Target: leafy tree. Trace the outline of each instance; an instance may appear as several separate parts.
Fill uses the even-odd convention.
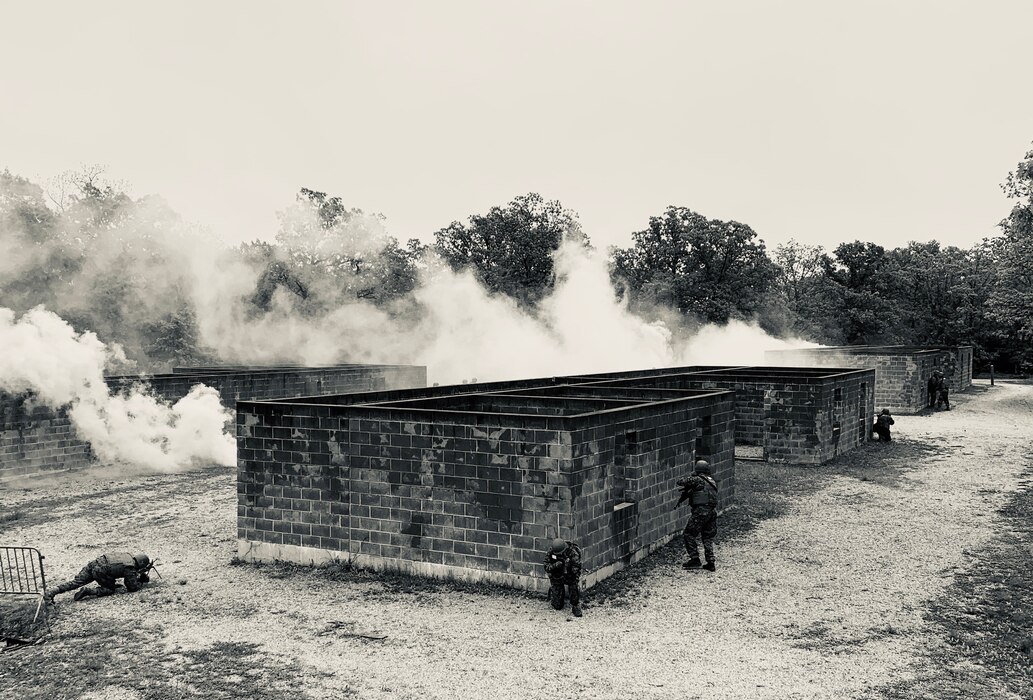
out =
[[[1007,218],[999,224],[1003,234],[989,243],[996,261],[996,282],[989,305],[991,316],[1002,325],[1002,334],[1010,337],[1011,352],[1007,352],[1013,365],[1025,371],[1033,370],[1033,151],[1029,151],[1008,178],[1002,188],[1015,203]]]
[[[503,207],[494,206],[484,215],[470,215],[468,225],[456,221],[435,233],[435,251],[455,270],[472,269],[489,291],[510,296],[525,306],[535,306],[554,284],[553,254],[566,239],[586,246],[590,245],[588,238],[582,231],[576,214],[556,201],[545,201],[538,193],[530,193],[516,198]]]
[[[407,295],[415,288],[424,246],[412,238],[404,248],[384,230],[383,216],[366,214],[359,209],[345,207],[340,198],[303,188],[298,195],[294,206],[280,213],[280,228],[276,237],[279,249],[270,259],[255,298],[261,306],[265,288],[283,286],[307,302],[310,308],[319,308],[361,299],[385,305]]]
[[[731,318],[751,318],[775,280],[777,267],[767,258],[764,244],[749,226],[733,221],[711,220],[686,208],[670,206],[662,215],[650,217],[648,229],[633,233],[634,247],[612,249],[612,276],[625,284],[632,302],[638,305],[665,305],[712,322],[725,322]]]
[[[805,244],[791,240],[776,247],[774,257],[777,268],[775,287],[788,314],[788,322],[785,332],[827,344],[841,344],[843,340],[843,329],[837,323],[842,302],[842,295],[836,285],[825,274],[824,262],[827,254],[822,246]]]
[[[887,253],[883,247],[870,242],[855,241],[841,244],[833,251],[833,256],[826,255],[822,262],[825,277],[832,282],[837,293],[840,297],[840,312],[844,340],[849,344],[866,344],[895,342],[900,340],[898,329],[901,313],[895,293],[895,281],[890,272]]]

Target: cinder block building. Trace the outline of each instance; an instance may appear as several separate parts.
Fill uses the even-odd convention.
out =
[[[873,416],[874,371],[856,370],[685,367],[669,369],[238,403],[238,550],[243,559],[317,563],[339,558],[372,569],[402,571],[426,576],[489,581],[536,591],[546,586],[540,559],[554,536],[577,541],[585,548],[586,582],[590,585],[669,541],[682,527],[689,510],[675,508],[679,494],[675,481],[687,475],[698,457],[711,461],[725,507],[735,502],[734,451],[737,440],[761,444],[770,459],[818,464],[866,441]]]
[[[337,558],[378,570],[398,570],[426,576],[489,581],[533,591],[544,588],[540,561],[552,537],[576,540],[584,547],[586,583],[590,585],[668,541],[688,512],[674,509],[679,495],[675,482],[688,474],[696,457],[707,456],[728,503],[734,481],[734,397],[729,391],[588,387],[545,381],[428,389],[422,392],[384,392],[286,401],[238,403],[239,554],[243,559],[319,562]]]
[[[875,371],[866,369],[843,369],[764,367],[724,367],[712,368],[692,367],[671,369],[591,375],[595,379],[617,387],[628,383],[666,388],[727,389],[735,391],[735,442],[737,446],[755,446],[761,448],[761,458],[767,461],[803,464],[823,464],[869,440],[875,405]]]
[[[274,366],[256,367],[181,367],[168,374],[116,376],[105,379],[113,392],[144,384],[152,394],[173,403],[186,395],[195,384],[204,384],[217,390],[225,404],[231,406],[237,399],[262,399],[406,387],[426,386],[426,368],[421,366],[344,364],[320,367]],[[0,392],[0,482],[46,472],[61,471],[88,466],[93,458],[89,445],[77,436],[69,416],[64,410],[55,411],[38,404],[31,395],[14,395]]]
[[[775,365],[842,367],[862,367],[875,369],[875,402],[878,409],[887,408],[894,412],[906,414],[916,413],[928,405],[928,380],[936,370],[942,371],[950,384],[952,392],[960,392],[971,386],[973,350],[972,346],[935,346],[931,347],[911,346],[836,346],[766,352],[766,361]]]

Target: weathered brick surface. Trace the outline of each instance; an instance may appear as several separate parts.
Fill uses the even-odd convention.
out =
[[[766,352],[766,359],[774,364],[789,365],[839,367],[861,367],[874,369],[876,373],[875,405],[878,409],[887,408],[896,413],[915,413],[926,407],[928,400],[928,380],[937,369],[945,373],[954,392],[963,391],[971,385],[972,371],[972,350],[970,346],[948,347],[873,346],[843,346]]]
[[[382,390],[390,388],[426,386],[426,368],[418,366],[374,365],[343,365],[314,368],[242,367],[178,368],[171,374],[139,376],[111,377],[107,379],[112,390],[117,391],[143,384],[154,394],[172,403],[186,395],[195,384],[204,384],[219,391],[224,404],[230,405],[238,399],[261,399],[310,396],[331,392]],[[48,472],[88,466],[92,457],[89,445],[77,436],[66,412],[33,405],[30,397],[0,393],[0,481]]]
[[[87,465],[91,458],[90,446],[77,439],[66,411],[54,412],[42,406],[35,405],[28,397],[14,396],[0,392],[0,482],[12,480],[46,471],[58,471]]]
[[[540,563],[552,537],[577,540],[586,550],[586,574],[591,582],[673,535],[687,514],[672,512],[678,493],[673,481],[687,474],[698,451],[713,461],[726,504],[734,498],[733,396],[726,392],[648,391],[543,385],[539,382],[496,383],[497,394],[464,395],[444,387],[415,392],[383,392],[308,402],[238,402],[238,531],[241,556],[312,561],[330,554],[367,567],[499,583],[533,590],[548,585]]]
[[[874,423],[874,396],[875,372],[868,370],[818,370],[802,368],[727,368],[688,368],[687,373],[680,370],[653,370],[635,373],[618,373],[591,375],[601,385],[616,387],[630,384],[672,389],[729,389],[735,392],[735,444],[763,446],[765,460],[805,464],[822,464],[869,440],[869,431],[861,426],[862,418]]]

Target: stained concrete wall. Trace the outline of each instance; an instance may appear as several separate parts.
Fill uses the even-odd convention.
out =
[[[896,413],[914,414],[928,406],[928,380],[936,370],[942,370],[950,383],[952,391],[963,391],[971,385],[972,373],[972,346],[947,347],[885,346],[843,346],[776,351],[768,351],[765,358],[773,364],[812,367],[861,367],[874,369],[876,373],[875,388],[875,404],[878,409],[887,408]]]
[[[646,371],[602,374],[586,377],[609,386],[637,385],[664,388],[710,389],[729,389],[735,391],[735,443],[763,446],[765,460],[803,464],[821,464],[861,445],[869,439],[871,425],[874,421],[874,401],[875,371],[861,370],[755,367],[705,369],[696,367]]]
[[[679,494],[673,481],[688,474],[698,450],[708,450],[726,505],[734,495],[733,395],[722,391],[643,392],[635,388],[594,391],[540,380],[487,385],[501,395],[484,396],[485,385],[382,392],[291,401],[238,403],[238,532],[240,557],[257,560],[283,559],[311,563],[343,558],[359,566],[465,580],[485,580],[531,590],[548,586],[540,562],[552,537],[578,540],[585,548],[586,583],[591,584],[671,539],[688,513],[672,510]],[[452,395],[453,401],[425,401]]]
[[[152,394],[172,403],[186,395],[195,384],[204,384],[218,390],[225,405],[240,399],[261,399],[277,397],[293,397],[322,392],[365,391],[399,387],[421,387],[426,385],[426,368],[419,366],[391,365],[343,365],[314,368],[278,367],[177,368],[172,374],[111,377],[106,379],[113,392],[144,384]],[[93,460],[89,445],[77,436],[67,412],[35,405],[31,396],[15,396],[0,392],[0,482],[47,472],[54,472],[87,466]]]
[[[16,396],[0,392],[0,483],[31,476],[44,471],[61,470],[86,466],[91,462],[92,455],[89,445],[77,438],[67,411],[53,411],[45,407],[34,405],[32,399],[26,396]]]

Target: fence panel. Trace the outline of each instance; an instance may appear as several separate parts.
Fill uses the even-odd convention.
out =
[[[37,548],[27,547],[0,546],[0,595],[30,596],[39,597],[32,620],[33,625],[41,614],[46,615],[45,597],[46,593],[46,583],[43,562],[44,557]]]

